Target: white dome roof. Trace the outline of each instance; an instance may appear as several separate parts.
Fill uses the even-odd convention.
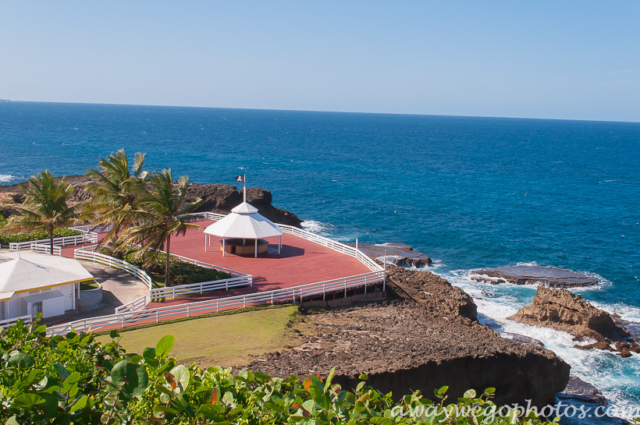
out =
[[[258,213],[258,210],[247,202],[244,202],[231,210],[231,213],[222,219],[212,224],[205,229],[204,233],[219,237],[226,238],[253,239],[259,239],[278,236],[282,236],[283,232],[279,227]]]

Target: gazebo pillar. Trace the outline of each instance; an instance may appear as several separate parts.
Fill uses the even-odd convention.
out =
[[[259,257],[258,256],[258,239],[255,239],[255,258]]]
[[[222,238],[223,250],[222,249],[223,254],[223,258],[225,255],[225,250],[226,252],[225,245],[225,238]]]

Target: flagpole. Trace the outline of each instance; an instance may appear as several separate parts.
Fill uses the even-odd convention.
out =
[[[246,186],[246,175],[247,174],[243,175],[243,179],[244,187],[243,191],[244,199],[245,204],[246,202],[246,191],[247,193]]]

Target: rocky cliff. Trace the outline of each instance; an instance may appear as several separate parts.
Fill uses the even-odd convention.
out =
[[[204,184],[190,183],[185,200],[190,203],[199,197],[204,201],[197,211],[202,212],[206,211],[226,214],[234,207],[241,203],[243,198],[242,191],[238,191],[235,186],[219,184]],[[280,209],[272,205],[272,195],[270,191],[259,188],[247,188],[247,201],[257,208],[261,214],[273,222],[300,227],[302,221],[294,214],[288,211]],[[65,181],[72,185],[74,191],[72,197],[73,202],[87,201],[91,196],[84,190],[84,186],[90,181],[86,176],[65,176]],[[20,183],[9,186],[0,186],[0,197],[17,203],[22,202]],[[6,215],[11,215],[9,210]]]
[[[573,346],[579,349],[599,349],[619,352],[621,357],[630,357],[632,352],[640,353],[640,345],[633,340],[632,336],[624,326],[616,321],[610,314],[591,305],[579,295],[574,294],[568,290],[539,287],[531,304],[522,308],[514,315],[508,319],[531,325],[547,327],[571,333],[578,342],[588,338],[594,339],[598,342],[590,344]]]
[[[427,398],[433,394],[433,390],[445,385],[449,386],[449,399],[454,400],[472,387],[480,392],[490,387],[498,388],[496,402],[501,403],[523,402],[530,398],[535,405],[553,404],[556,392],[562,391],[568,382],[570,367],[552,352],[536,346],[520,344],[501,337],[494,331],[477,323],[476,306],[468,295],[448,282],[430,273],[413,271],[389,266],[388,287],[392,293],[391,300],[379,303],[372,303],[321,312],[302,316],[302,336],[304,343],[290,350],[270,354],[248,366],[279,376],[319,374],[326,375],[333,366],[337,366],[337,382],[348,387],[356,387],[360,373],[367,373],[369,383],[384,392],[392,391],[396,398],[419,388]]]

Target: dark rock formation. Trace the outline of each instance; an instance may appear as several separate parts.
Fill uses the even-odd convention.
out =
[[[360,373],[368,374],[368,383],[383,392],[392,391],[396,399],[414,390],[421,390],[426,397],[432,396],[434,389],[448,384],[449,400],[454,401],[466,390],[472,388],[480,392],[490,387],[497,388],[497,403],[523,403],[526,398],[539,406],[553,403],[556,393],[565,388],[569,378],[569,366],[552,352],[536,346],[519,344],[501,337],[498,333],[476,322],[475,305],[469,296],[446,281],[430,273],[413,271],[390,266],[387,289],[395,294],[390,301],[330,310],[302,316],[303,323],[301,330],[302,344],[290,350],[268,354],[265,358],[254,361],[249,367],[279,376],[297,375],[302,377],[318,373],[325,377],[333,366],[337,366],[336,381],[347,388],[355,388]]]
[[[601,406],[606,406],[608,403],[606,399],[599,391],[596,387],[591,384],[586,382],[575,376],[571,375],[568,384],[564,391],[558,394],[558,398],[561,400],[570,401],[570,400],[580,402],[592,403]]]
[[[500,335],[503,337],[519,343],[524,344],[534,345],[539,347],[544,348],[544,343],[540,340],[523,335],[519,334],[505,332]]]
[[[200,197],[203,201],[202,205],[198,208],[197,212],[209,211],[225,214],[243,201],[242,190],[238,191],[235,186],[216,184],[203,184],[191,183],[188,187],[187,194],[185,198],[186,202],[191,202]],[[294,214],[288,211],[277,208],[272,205],[272,195],[270,191],[258,188],[247,188],[247,201],[257,208],[263,216],[276,223],[291,225],[297,227],[301,227],[301,220]],[[74,191],[71,200],[76,203],[88,200],[90,196],[83,188],[90,180],[84,176],[66,176],[65,181],[73,186]],[[8,186],[0,186],[0,197],[4,198],[11,197],[15,203],[23,202],[19,184]]]
[[[629,333],[622,327],[618,326],[613,318],[606,312],[591,305],[579,295],[574,294],[568,290],[539,287],[531,304],[522,308],[513,316],[508,318],[521,323],[539,326],[548,327],[569,332],[581,339],[588,337],[601,341],[605,339],[619,340],[629,337]]]
[[[430,272],[418,272],[395,266],[387,266],[387,286],[392,294],[400,298],[416,301],[420,305],[425,308],[430,316],[434,317],[462,319],[471,322],[477,322],[477,307],[470,296],[460,288],[452,286],[448,281]]]
[[[560,288],[593,286],[597,284],[597,280],[588,277],[584,275],[567,270],[549,267],[533,266],[510,266],[506,267],[485,268],[471,271],[471,279],[494,284],[507,282],[517,284],[541,284],[549,287]]]
[[[589,338],[597,339],[597,342],[584,345],[575,345],[574,348],[585,350],[594,349],[619,352],[621,357],[630,357],[632,352],[640,353],[640,345],[631,339],[631,334],[608,313],[591,305],[579,295],[574,294],[567,290],[539,287],[531,304],[524,307],[508,319],[527,324],[546,327],[569,332],[579,341]]]
[[[359,249],[368,256],[382,262],[384,261],[385,251],[386,253],[387,263],[402,267],[422,267],[429,266],[433,263],[430,257],[420,252],[414,251],[412,247],[403,243],[397,243],[392,242],[388,243],[371,245],[359,245]]]

